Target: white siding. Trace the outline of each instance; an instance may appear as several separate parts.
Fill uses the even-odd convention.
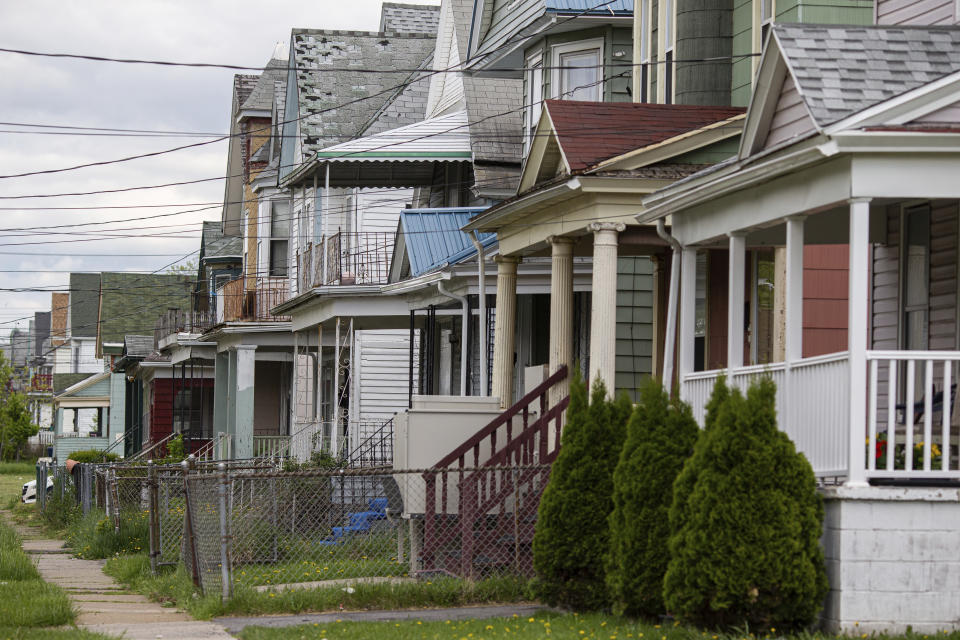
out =
[[[367,232],[379,232],[396,233],[400,213],[413,199],[413,189],[365,189],[357,192],[358,231]]]
[[[464,97],[464,90],[462,78],[459,73],[441,73],[431,76],[426,108],[426,117],[431,118],[442,114],[462,101]],[[441,69],[451,68],[460,64],[459,50],[454,26],[455,22],[452,9],[452,2],[444,2],[441,6],[441,11],[439,24],[440,32],[437,39],[434,56],[434,68]]]
[[[407,408],[409,388],[409,332],[405,330],[369,330],[356,332],[356,348],[354,356],[357,362],[355,391],[359,399],[359,421],[387,420],[394,414]],[[418,349],[414,348],[414,384],[416,384],[417,360]]]

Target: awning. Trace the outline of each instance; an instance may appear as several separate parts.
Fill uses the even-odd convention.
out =
[[[299,168],[284,182],[288,184],[296,182],[317,171],[319,185],[325,184],[327,168],[330,172],[330,186],[334,188],[355,187],[405,187],[426,186],[432,184],[435,163],[468,162],[472,160],[467,114],[465,110],[328,147],[317,152],[313,159]]]

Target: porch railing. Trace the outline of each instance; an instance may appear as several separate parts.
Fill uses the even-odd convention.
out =
[[[805,455],[818,476],[846,476],[849,457],[849,358],[846,352],[831,354],[784,363],[743,367],[731,370],[716,370],[691,374],[684,377],[683,397],[692,407],[694,415],[700,425],[704,423],[706,407],[717,377],[725,374],[729,385],[745,390],[753,379],[761,375],[769,375],[777,386],[776,401],[779,428],[790,436],[799,451]]]
[[[161,340],[169,336],[181,333],[193,333],[197,334],[205,332],[213,323],[213,319],[210,313],[192,310],[169,309],[156,320],[154,331],[154,347],[158,348]]]
[[[389,275],[389,268],[394,246],[395,234],[388,232],[358,232],[352,233],[340,232],[327,239],[327,262],[323,282],[327,285],[348,285],[383,284],[387,282]]]
[[[893,479],[908,477],[921,478],[960,478],[958,459],[960,416],[956,409],[957,369],[960,364],[960,351],[868,351],[867,358],[869,368],[868,381],[867,470],[867,477]]]
[[[271,277],[265,276],[256,278],[255,286],[252,291],[244,291],[244,277],[227,282],[216,291],[219,302],[217,309],[217,322],[227,322],[250,321],[254,322],[289,321],[289,316],[273,316],[269,310],[288,299],[288,282],[286,277]]]
[[[354,467],[389,466],[393,465],[394,422],[393,418],[379,423],[372,423],[368,421],[354,423],[358,436],[364,438],[347,456],[347,466]]]
[[[291,436],[285,435],[255,436],[253,438],[253,454],[254,458],[277,458],[289,456],[289,452],[291,441]]]

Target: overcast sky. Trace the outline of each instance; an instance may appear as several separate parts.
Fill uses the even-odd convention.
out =
[[[8,292],[12,288],[66,289],[69,270],[120,270],[153,271],[199,248],[200,221],[219,219],[223,190],[223,181],[106,195],[13,199],[8,197],[114,189],[224,176],[226,167],[226,141],[151,158],[38,176],[0,179],[0,278],[0,336],[5,337],[17,319],[50,308],[50,293]],[[210,139],[201,137],[136,137],[11,133],[28,129],[5,123],[18,123],[213,133],[227,133],[233,71],[43,58],[0,52],[0,175],[55,169],[157,151]],[[286,42],[293,27],[363,30],[378,29],[381,0],[263,0],[181,0],[177,1],[35,0],[28,2],[0,2],[0,48],[114,57],[264,66],[279,41]],[[121,220],[199,207],[167,208],[103,209],[107,206],[183,204],[215,207],[206,211],[130,222]],[[121,222],[89,228],[53,228],[59,225],[115,220]],[[81,242],[94,230],[127,237]],[[84,207],[74,211],[54,211],[51,207]],[[35,270],[39,273],[14,273],[10,270]],[[439,0],[415,0],[419,3],[437,4]],[[149,237],[162,232],[176,237]]]

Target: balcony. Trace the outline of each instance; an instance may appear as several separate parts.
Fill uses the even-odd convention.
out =
[[[155,322],[154,337],[154,346],[156,350],[168,345],[172,338],[182,333],[193,334],[203,334],[212,324],[212,318],[210,313],[190,310],[186,311],[179,309],[169,309]]]
[[[216,291],[217,302],[216,323],[233,322],[280,322],[289,321],[289,316],[275,316],[270,313],[270,309],[284,302],[288,296],[288,283],[286,277],[257,277],[253,289],[244,290],[245,278],[239,278],[226,283]]]
[[[30,392],[43,393],[53,392],[52,378],[52,374],[34,374],[31,379]]]
[[[384,284],[388,282],[390,262],[395,242],[395,234],[391,232],[359,232],[353,233],[339,232],[325,239],[324,244],[312,245],[298,253],[297,268],[298,291],[303,292],[318,286],[330,286],[373,285]]]

